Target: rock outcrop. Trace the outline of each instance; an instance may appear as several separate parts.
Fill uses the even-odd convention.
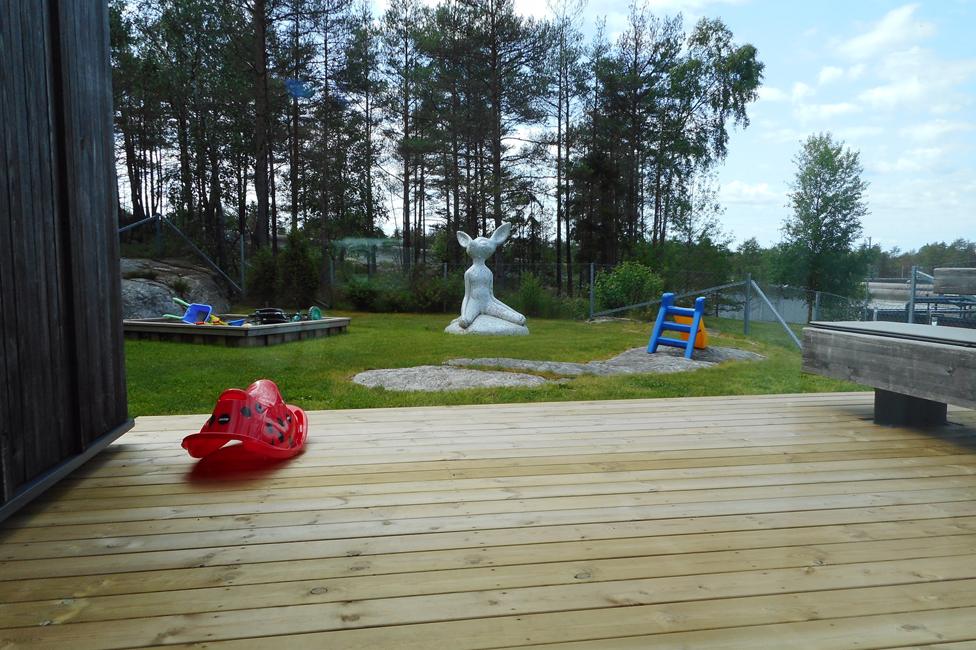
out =
[[[124,258],[120,261],[122,280],[122,310],[124,319],[158,318],[165,313],[182,313],[182,309],[172,301],[172,297],[178,297],[186,301],[211,305],[216,313],[226,313],[230,307],[230,301],[226,293],[208,270],[180,260],[167,260],[163,261],[147,259]]]

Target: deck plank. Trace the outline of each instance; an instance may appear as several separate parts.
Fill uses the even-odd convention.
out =
[[[275,468],[206,473],[178,448],[181,437],[199,427],[202,415],[140,418],[132,431],[0,530],[0,647],[79,648],[163,647],[430,648],[566,647],[591,648],[795,646],[800,647],[888,647],[937,642],[962,648],[976,638],[971,622],[976,609],[976,413],[950,408],[948,426],[928,431],[873,425],[870,393],[820,394],[351,410],[309,413],[313,437],[306,454]]]

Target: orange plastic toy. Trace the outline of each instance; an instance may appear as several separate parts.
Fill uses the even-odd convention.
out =
[[[708,344],[708,336],[705,324],[703,317],[699,323],[699,327],[693,347],[696,349],[705,349]],[[683,324],[691,325],[693,321],[693,317],[675,315],[673,317],[675,322]],[[680,340],[687,341],[689,334],[678,331],[677,336]]]

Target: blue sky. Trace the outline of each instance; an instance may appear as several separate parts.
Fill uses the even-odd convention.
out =
[[[729,0],[649,0],[648,4],[656,14],[682,13],[689,23],[702,16],[721,17],[740,41],[755,44],[766,67],[761,99],[750,107],[751,127],[732,133],[728,158],[719,173],[721,199],[726,207],[723,224],[737,242],[753,236],[766,245],[778,242],[783,219],[788,213],[787,194],[800,141],[812,133],[829,131],[859,151],[869,186],[867,198],[871,214],[864,219],[864,235],[884,247],[916,248],[927,242],[976,237],[976,27],[976,3],[969,0],[932,0],[920,3],[889,2],[880,0],[813,1]],[[619,32],[624,26],[629,0],[591,1],[584,12],[589,33],[598,15],[606,15],[608,32]],[[546,0],[515,0],[521,11],[538,16],[545,13]]]

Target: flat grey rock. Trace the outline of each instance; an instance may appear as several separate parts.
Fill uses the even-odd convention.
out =
[[[394,391],[441,391],[474,388],[514,387],[523,386],[537,386],[547,383],[544,378],[528,374],[467,369],[463,368],[428,365],[408,368],[371,370],[362,372],[353,377],[354,383],[373,388],[380,387]]]
[[[742,350],[712,346],[705,350],[696,350],[693,359],[685,359],[682,350],[661,346],[655,354],[648,354],[644,347],[630,349],[608,360],[583,363],[544,361],[504,358],[452,359],[444,363],[453,366],[491,367],[525,371],[544,372],[567,376],[592,375],[604,376],[625,374],[668,373],[695,370],[731,360],[763,360],[762,355]]]
[[[487,314],[480,314],[468,328],[461,328],[458,323],[459,319],[455,319],[443,330],[448,334],[467,335],[524,336],[529,334],[528,328]]]

